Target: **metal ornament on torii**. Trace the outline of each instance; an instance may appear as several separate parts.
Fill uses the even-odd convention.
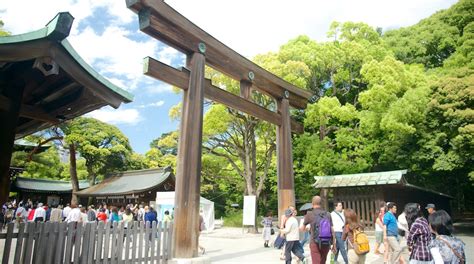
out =
[[[302,133],[304,126],[290,118],[290,106],[300,109],[306,108],[307,103],[312,94],[283,80],[260,67],[228,47],[191,22],[161,0],[126,0],[127,7],[138,14],[140,30],[187,55],[186,67],[179,69],[174,68],[148,57],[144,59],[144,73],[148,75],[183,89],[183,97],[176,179],[175,215],[173,253],[173,258],[192,258],[198,256],[198,238],[202,132],[204,97],[277,125],[277,137],[278,211],[280,216],[289,205],[295,204],[291,132]],[[205,64],[239,81],[241,89],[240,97],[212,85],[211,81],[204,78]],[[250,99],[251,88],[257,90],[273,98],[277,103],[277,113],[253,103]]]

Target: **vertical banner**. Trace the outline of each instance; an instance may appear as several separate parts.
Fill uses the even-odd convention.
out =
[[[244,196],[243,215],[243,225],[246,226],[254,226],[255,224],[255,220],[256,200],[256,196],[252,195],[250,196]]]

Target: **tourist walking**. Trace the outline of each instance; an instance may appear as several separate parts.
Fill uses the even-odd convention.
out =
[[[37,205],[38,204],[33,204],[31,208],[29,208],[28,212],[27,221],[33,221],[34,219],[36,209]],[[7,223],[8,221],[8,216],[7,218]]]
[[[21,204],[15,212],[16,220],[17,224],[25,222],[25,220],[28,214],[27,204]]]
[[[296,218],[296,210],[288,209],[284,212],[288,219],[285,222],[284,229],[280,230],[280,236],[285,236],[286,240],[285,253],[285,264],[291,264],[292,257],[292,253],[296,255],[300,261],[304,262],[304,258],[303,249],[299,241],[299,234],[298,221]]]
[[[398,233],[398,241],[402,250],[401,254],[400,255],[400,261],[399,259],[400,264],[405,264],[409,258],[409,252],[407,243],[407,239],[409,231],[409,228],[406,216],[407,205],[411,205],[409,204],[408,203],[405,207],[404,211],[399,215],[397,219]]]
[[[337,202],[335,208],[333,212],[331,212],[331,218],[333,225],[334,232],[336,241],[336,250],[334,256],[334,262],[337,262],[338,256],[340,252],[343,259],[346,264],[348,263],[348,260],[346,248],[344,240],[342,238],[343,231],[345,223],[346,222],[343,210],[343,206],[342,202]]]
[[[34,213],[33,217],[33,221],[36,222],[44,222],[46,217],[46,212],[43,207],[43,204],[41,203],[39,203]]]
[[[82,221],[81,212],[76,203],[71,203],[70,209],[65,220],[68,223],[74,222],[77,223]],[[64,214],[64,209],[63,212]]]
[[[65,205],[67,206],[65,207],[64,207],[62,211],[63,215],[62,218],[63,216],[63,221],[65,221],[72,209],[69,203]]]
[[[151,206],[146,206],[145,209],[146,212],[144,218],[145,222],[150,222],[150,226],[151,225],[153,221],[157,222],[157,214],[153,207]]]
[[[384,229],[383,219],[385,212],[385,206],[386,206],[385,202],[382,202],[379,207],[379,209],[377,213],[376,212],[375,223],[375,246],[374,253],[377,255],[383,254],[380,251],[380,247],[383,243],[383,227]],[[384,251],[387,251],[387,246],[384,246]],[[386,263],[386,258],[385,261]]]
[[[87,218],[89,222],[91,222],[96,221],[97,215],[97,214],[94,208],[94,205],[90,205],[88,208],[87,214]]]
[[[435,212],[436,212],[436,208],[435,204],[431,203],[429,203],[425,208],[428,212],[429,216],[430,215]]]
[[[124,214],[122,216],[122,220],[125,228],[130,228],[133,222],[133,215],[130,208],[127,207],[125,210]]]
[[[114,222],[119,222],[120,220],[120,218],[118,212],[118,208],[114,206],[111,211],[111,213],[109,217],[109,222],[110,222],[112,226]]]
[[[428,264],[432,263],[432,258],[428,246],[431,240],[431,233],[429,228],[428,221],[424,218],[419,204],[415,203],[410,203],[405,206],[405,213],[409,228],[407,239],[407,244],[411,251],[409,258],[409,264]]]
[[[453,227],[451,218],[447,212],[443,210],[439,210],[429,215],[429,223],[432,231],[435,235],[435,239],[431,240],[428,246],[429,248],[435,264],[443,264],[447,263],[452,264],[463,264],[467,262],[464,249],[465,245],[464,242],[457,238],[452,235]]]
[[[86,223],[88,222],[88,217],[87,212],[85,207],[80,206],[81,218],[81,222]]]
[[[272,216],[273,218],[272,212],[268,211],[266,217],[261,221],[261,225],[264,227],[263,230],[264,247],[267,248],[269,247],[269,241],[270,241],[273,229],[273,221]]]
[[[53,204],[52,207],[53,207],[51,211],[50,222],[62,222],[62,210],[58,208],[59,207],[55,204]]]
[[[107,217],[106,210],[105,208],[100,208],[99,213],[97,215],[97,220],[100,221],[101,221],[105,223],[107,221]]]
[[[390,259],[390,264],[398,264],[402,250],[402,249],[398,241],[398,230],[397,219],[395,215],[397,211],[397,206],[394,202],[389,202],[387,206],[388,212],[384,216],[384,242],[387,242],[389,247],[392,251],[392,255]]]
[[[335,251],[336,246],[335,241],[333,235],[332,223],[330,215],[328,212],[321,208],[322,200],[320,196],[314,196],[312,199],[312,205],[313,209],[312,211],[308,211],[304,218],[304,221],[302,225],[300,225],[300,231],[304,231],[307,224],[311,224],[310,231],[311,236],[310,243],[310,249],[312,261],[313,264],[322,264],[326,263],[328,253],[332,246]]]
[[[172,222],[172,218],[169,211],[167,209],[164,213],[163,219],[163,223],[168,223],[166,224],[170,225],[168,224]]]
[[[354,247],[358,246],[355,239],[355,234],[358,232],[363,232],[363,227],[360,223],[357,215],[354,210],[350,209],[346,209],[344,213],[345,217],[345,225],[343,229],[342,241],[347,239],[348,249],[348,263],[353,264],[364,264],[366,259],[366,252],[359,254]],[[367,244],[368,246],[368,239]]]

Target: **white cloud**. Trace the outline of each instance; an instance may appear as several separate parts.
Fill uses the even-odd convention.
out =
[[[151,94],[158,94],[163,93],[172,92],[172,86],[165,83],[164,83],[153,81],[149,82],[148,82],[142,87],[146,93]]]
[[[113,26],[108,26],[102,34],[98,34],[90,27],[85,28],[80,34],[74,35],[69,38],[72,44],[82,57],[88,62],[96,66],[101,74],[109,76],[119,76],[124,86],[121,86],[128,90],[135,90],[139,85],[146,78],[143,74],[143,58],[153,54],[157,48],[158,42],[152,39],[145,41],[135,41],[128,36],[133,33],[121,27]]]
[[[161,101],[158,101],[154,103],[149,104],[150,106],[159,107],[163,105],[164,105],[165,102],[163,100],[159,100]]]
[[[137,106],[140,108],[155,107],[159,107],[163,106],[165,102],[162,100],[152,103],[146,104],[144,104]]]
[[[92,117],[102,121],[108,123],[116,125],[119,124],[123,124],[134,125],[141,121],[142,119],[138,110],[134,109],[113,109],[109,107],[104,108],[100,109],[87,114],[86,116]]]

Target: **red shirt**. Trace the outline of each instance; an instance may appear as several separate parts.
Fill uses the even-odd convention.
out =
[[[107,215],[103,212],[99,212],[97,215],[97,219],[100,221],[106,222],[107,218]]]
[[[36,209],[32,208],[34,209],[30,210],[27,218],[29,221],[33,221],[34,214]]]

